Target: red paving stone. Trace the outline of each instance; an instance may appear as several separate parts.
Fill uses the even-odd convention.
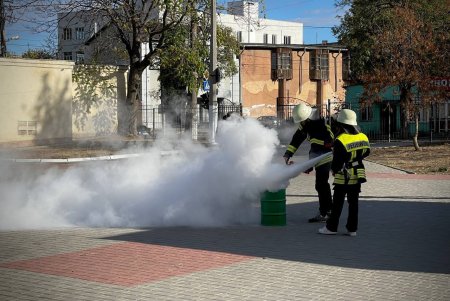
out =
[[[170,277],[221,267],[252,259],[255,257],[237,255],[226,253],[148,244],[129,242],[125,242],[74,252],[32,259],[0,264],[1,268],[19,269],[33,272],[74,278],[103,283],[129,287],[160,280]]]

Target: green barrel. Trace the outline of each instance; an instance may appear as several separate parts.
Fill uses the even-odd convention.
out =
[[[264,192],[261,198],[261,224],[265,226],[282,226],[286,225],[286,193],[285,189],[274,192],[270,192],[268,191]]]

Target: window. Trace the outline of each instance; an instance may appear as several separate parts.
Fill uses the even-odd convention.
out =
[[[64,52],[63,55],[64,55],[63,59],[66,60],[70,60],[74,59],[72,57],[72,52]]]
[[[291,44],[291,36],[284,36],[284,44],[288,45]]]
[[[263,37],[263,42],[264,44],[268,44],[268,34],[264,34]]]
[[[84,40],[85,36],[84,38],[84,28],[80,27],[79,27],[75,29],[76,35],[76,40]]]
[[[37,133],[37,121],[18,121],[18,135],[23,136],[27,135],[30,136],[35,136]]]
[[[84,53],[82,52],[77,52],[76,55],[76,63],[83,63],[84,61]]]
[[[360,119],[362,121],[371,121],[373,117],[372,108],[372,106],[364,106],[366,107],[361,107],[360,114],[361,114]]]
[[[276,35],[272,35],[272,44],[277,44],[277,36]]]
[[[429,122],[430,118],[430,110],[427,108],[418,108],[418,109],[417,113],[419,118],[419,122]],[[415,117],[414,114],[411,114],[410,117],[410,121],[413,122],[415,121]]]
[[[272,80],[285,79],[292,79],[292,53],[291,49],[284,48],[280,48],[272,52],[271,64],[271,68]]]
[[[242,31],[238,31],[237,34],[237,38],[238,42],[242,42]]]
[[[309,65],[310,73],[310,79],[313,80],[329,80],[329,51],[326,49],[316,49],[311,52],[310,57],[310,67]]]
[[[63,31],[63,40],[72,40],[72,29],[70,28],[64,28]]]

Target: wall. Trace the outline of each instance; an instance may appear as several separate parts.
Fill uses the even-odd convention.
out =
[[[98,136],[108,135],[117,133],[117,129],[118,109],[119,103],[125,103],[126,97],[126,93],[127,67],[92,65],[77,65],[74,69],[72,116],[73,120],[73,125],[72,129],[74,138]]]
[[[0,58],[0,142],[38,143],[47,141],[72,139],[72,118],[71,114],[72,94],[72,70],[74,63],[65,61],[13,59]]]
[[[383,139],[387,139],[389,132],[392,137],[396,138],[400,137],[401,125],[400,119],[401,111],[400,98],[397,90],[390,87],[386,89],[380,94],[381,100],[372,104],[370,108],[373,117],[369,120],[362,120],[362,110],[360,102],[363,91],[363,85],[353,85],[347,87],[346,102],[357,114],[358,124],[361,127],[362,131],[372,137]],[[424,135],[430,131],[430,123],[428,119],[424,121],[419,122],[419,134]],[[412,136],[415,132],[415,122],[411,120],[408,124],[408,133]],[[389,108],[391,113],[389,115]]]
[[[0,58],[0,143],[11,143],[23,145],[56,143],[70,141],[74,138],[99,136],[117,133],[117,117],[119,104],[126,101],[127,67],[89,65],[75,65],[70,61],[48,60],[9,59]]]
[[[244,114],[248,116],[257,117],[267,115],[276,116],[277,99],[280,87],[278,81],[273,81],[271,75],[271,56],[276,46],[264,48],[260,45],[258,49],[245,48],[241,55],[240,66],[242,90],[242,102]],[[310,80],[309,74],[310,54],[311,49],[303,48],[292,49],[292,79],[286,80],[284,96],[288,98],[285,102],[287,104],[297,104],[304,101],[312,105],[316,105],[321,102],[317,100],[320,86],[317,81]],[[322,98],[321,103],[326,105],[328,98],[334,103],[344,102],[345,97],[344,82],[342,78],[342,53],[335,51],[329,53],[329,80],[322,81]]]

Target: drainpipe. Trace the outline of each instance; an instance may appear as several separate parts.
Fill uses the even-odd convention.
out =
[[[241,105],[241,106],[243,105],[242,94],[242,72],[241,68],[242,60],[242,55],[245,50],[245,46],[243,46],[243,48],[240,52],[238,56],[239,64],[239,102]]]
[[[303,92],[302,91],[302,77],[303,73],[302,69],[303,65],[302,59],[304,55],[306,52],[307,48],[305,48],[304,47],[303,52],[300,56],[299,53],[299,51],[297,51],[297,55],[300,59],[299,66],[299,93]]]
[[[335,57],[333,53],[332,52],[332,56],[334,60],[334,67],[335,83],[335,87],[334,91],[337,92],[337,58],[340,54],[341,52],[340,48],[339,51],[337,55]]]

